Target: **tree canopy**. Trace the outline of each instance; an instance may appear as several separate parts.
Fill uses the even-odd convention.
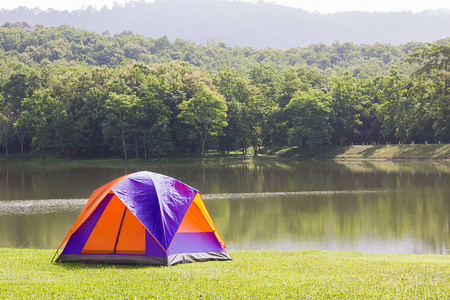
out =
[[[34,152],[65,157],[156,157],[186,154],[205,154],[209,151],[240,151],[244,153],[252,146],[256,152],[262,147],[294,145],[314,150],[316,146],[373,143],[450,142],[449,48],[447,40],[432,44],[412,43],[403,46],[342,44],[337,42],[330,46],[319,44],[287,50],[229,47],[220,41],[198,46],[183,40],[171,42],[166,38],[153,39],[127,32],[117,36],[101,35],[65,26],[49,27],[37,26],[31,29],[25,25],[8,23],[0,28],[0,144],[4,154]]]

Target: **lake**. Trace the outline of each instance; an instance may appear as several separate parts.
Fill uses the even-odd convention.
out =
[[[450,162],[360,162],[255,160],[249,159],[245,161],[233,161],[201,163],[189,163],[142,165],[138,167],[112,167],[77,164],[27,166],[17,165],[0,166],[0,247],[50,248],[55,250],[75,221],[93,190],[109,181],[125,174],[143,170],[161,173],[175,178],[199,190],[221,235],[230,250],[293,250],[308,249],[369,252],[374,253],[429,253],[450,254]]]

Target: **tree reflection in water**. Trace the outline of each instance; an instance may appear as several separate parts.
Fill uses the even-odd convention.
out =
[[[275,250],[310,249],[356,251],[387,253],[450,253],[450,198],[450,164],[426,162],[355,162],[351,163],[325,162],[263,162],[250,160],[245,162],[226,163],[153,165],[125,168],[69,166],[49,166],[31,167],[9,166],[0,168],[0,246],[19,247],[56,248],[75,220],[92,190],[123,174],[145,169],[174,177],[200,190],[216,225],[229,249],[271,249]]]

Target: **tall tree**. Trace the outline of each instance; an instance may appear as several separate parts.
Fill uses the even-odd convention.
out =
[[[209,136],[217,136],[220,132],[227,124],[226,120],[227,114],[227,107],[225,99],[219,94],[212,91],[202,82],[198,86],[198,90],[193,98],[182,102],[180,105],[181,113],[177,116],[186,123],[194,128],[199,138],[201,152],[203,156],[207,153],[205,148],[206,142]]]
[[[253,101],[255,89],[237,72],[229,69],[225,69],[218,73],[214,79],[214,83],[220,94],[224,96],[227,103],[228,110],[227,113],[227,125],[224,129],[224,135],[220,137],[219,146],[222,152],[228,151],[241,150],[245,153],[251,142],[251,126],[252,121],[248,119],[251,115],[249,111],[251,102]]]
[[[112,92],[109,96],[105,103],[105,107],[106,115],[102,125],[102,130],[104,137],[109,143],[112,150],[121,150],[123,154],[124,159],[128,160],[127,149],[127,140],[133,127],[132,124],[134,117],[131,113],[132,111],[132,107],[138,99],[135,95],[125,95]]]
[[[13,127],[12,115],[12,111],[11,104],[5,103],[3,97],[0,93],[0,128],[1,136],[0,141],[2,139],[5,150],[5,155],[7,159],[9,155],[9,136]]]
[[[167,87],[164,82],[160,77],[152,76],[148,76],[144,81],[146,87],[141,97],[137,99],[134,107],[134,111],[136,126],[135,133],[142,142],[144,149],[144,156],[147,157],[148,153],[158,156],[166,155],[174,150],[173,140],[172,140],[170,124],[170,116],[171,112],[169,107],[163,102],[166,97]]]
[[[450,134],[450,49],[450,45],[429,44],[419,48],[417,52],[409,54],[405,61],[413,65],[417,65],[417,69],[411,75],[419,81],[425,88],[425,94],[422,94],[422,100],[428,100],[428,105],[423,106],[428,108],[427,113],[431,115],[434,120],[433,126],[436,139],[444,139],[449,140]]]
[[[18,121],[22,114],[26,109],[22,104],[25,98],[30,98],[35,90],[38,90],[41,86],[46,84],[41,79],[38,72],[25,69],[14,73],[9,77],[4,86],[4,92],[5,104],[11,108],[11,113],[10,117],[13,123],[14,133],[15,133],[20,144],[20,153],[23,154],[24,152],[26,133],[27,135],[26,126],[22,123]]]
[[[414,99],[410,94],[410,83],[406,77],[396,68],[393,68],[388,76],[381,76],[375,83],[376,87],[375,92],[379,102],[376,108],[377,112],[377,116],[381,123],[381,132],[385,141],[388,142],[405,142],[409,140],[408,133],[408,128],[411,121],[411,110],[414,104]]]
[[[288,140],[290,144],[300,146],[307,145],[310,153],[313,154],[313,147],[330,142],[331,134],[331,127],[329,123],[330,103],[330,95],[315,89],[311,89],[306,92],[302,91],[298,91],[287,106],[286,109],[288,111],[292,118],[293,127],[289,131],[289,136]]]
[[[438,92],[441,92],[445,97],[444,101],[450,101],[447,97],[450,92],[450,45],[441,45],[428,43],[426,46],[420,47],[417,52],[412,53],[408,55],[406,62],[418,66],[416,70],[412,74],[413,77],[426,79],[431,81],[436,87]]]
[[[249,114],[252,120],[252,143],[256,156],[258,148],[262,145],[270,146],[273,142],[274,137],[277,131],[277,127],[280,125],[277,118],[280,112],[278,104],[276,101],[279,97],[280,93],[280,79],[279,75],[274,68],[264,64],[261,64],[252,68],[249,73],[250,83],[258,88],[255,96],[249,104]]]
[[[356,79],[352,77],[351,73],[347,71],[342,76],[335,79],[332,90],[331,107],[333,115],[332,114],[331,124],[333,128],[332,141],[335,143],[346,143],[350,141],[354,141],[359,135],[358,128],[362,123],[360,120],[361,107],[360,102],[361,95],[359,89],[359,84]]]
[[[32,97],[28,98],[25,98],[22,104],[24,108],[25,108],[17,122],[22,126],[26,127],[28,132],[33,136],[31,144],[34,150],[39,151],[44,156],[52,152],[55,153],[65,150],[61,143],[56,138],[61,136],[57,131],[64,131],[61,118],[65,116],[63,108],[58,100],[51,96],[52,91],[48,89],[41,89],[33,93]],[[69,137],[65,136],[63,140],[67,141]]]

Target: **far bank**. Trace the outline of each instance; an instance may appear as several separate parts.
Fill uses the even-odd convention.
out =
[[[80,158],[62,158],[51,156],[42,156],[38,154],[12,154],[7,158],[4,156],[0,157],[0,164],[17,163],[31,164],[52,163],[77,163],[81,162],[89,164],[114,165],[134,165],[144,163],[166,164],[179,163],[237,163],[240,161],[255,160],[298,160],[302,161],[317,160],[360,161],[386,161],[411,160],[450,161],[450,144],[403,144],[399,145],[368,145],[328,146],[316,147],[310,150],[306,147],[268,147],[259,149],[257,155],[254,155],[253,149],[248,149],[246,156],[237,152],[229,153],[224,155],[216,152],[210,152],[205,156],[198,155],[184,156],[157,157],[151,158],[130,158],[127,160],[117,157],[111,157],[90,159]]]
[[[264,155],[303,160],[372,160],[376,161],[381,160],[441,160],[446,161],[450,160],[450,144],[400,144],[398,145],[362,145],[340,146],[329,146],[317,147],[311,150],[305,147],[285,147],[281,148],[261,149]]]

